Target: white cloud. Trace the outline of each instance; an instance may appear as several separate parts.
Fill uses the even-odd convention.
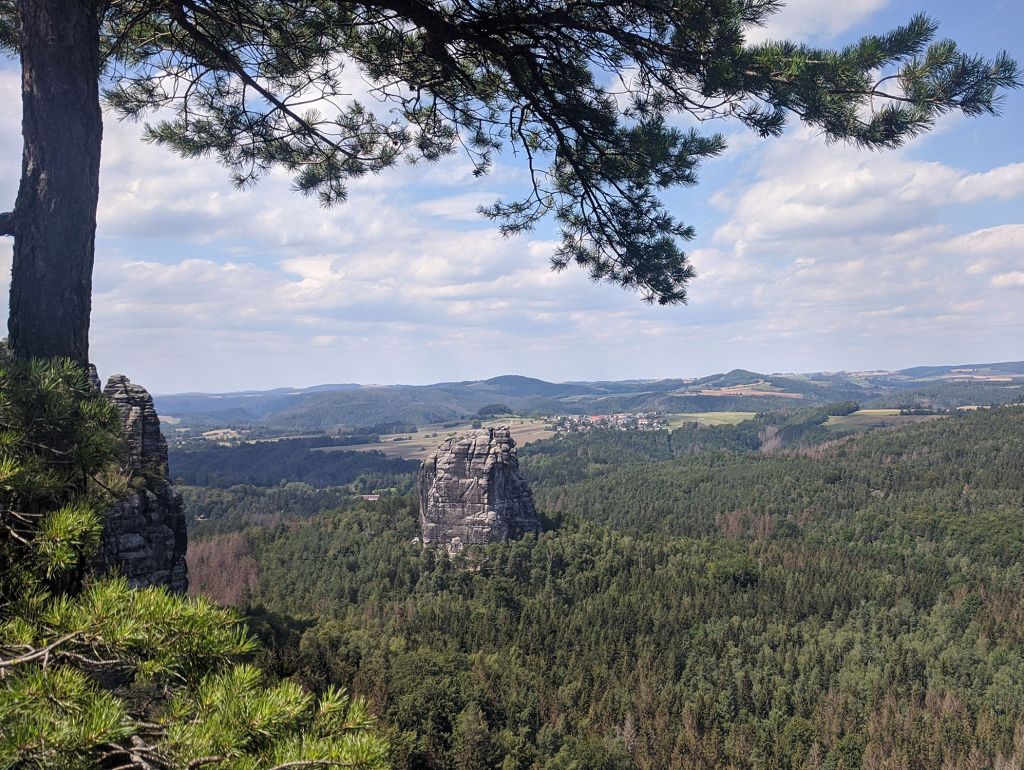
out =
[[[123,370],[156,390],[222,389],[336,381],[419,382],[516,372],[553,379],[694,375],[739,366],[758,369],[899,366],[932,359],[1002,358],[1024,332],[1019,300],[1024,232],[1022,165],[1002,158],[980,173],[914,157],[913,150],[875,155],[824,143],[810,132],[796,130],[780,141],[736,143],[722,165],[732,175],[729,185],[701,190],[716,208],[718,227],[705,224],[691,256],[699,272],[688,307],[651,308],[617,288],[592,284],[578,269],[556,274],[546,268],[554,245],[550,229],[509,241],[473,211],[523,178],[513,165],[499,165],[499,175],[476,181],[467,162],[455,157],[432,167],[406,167],[352,182],[349,203],[327,212],[291,191],[287,178],[274,174],[252,192],[233,191],[222,168],[207,160],[186,161],[138,141],[136,128],[110,121],[106,125],[92,346],[101,371]],[[0,114],[0,162],[14,170],[20,148],[17,121]],[[0,269],[10,269],[10,240],[0,245]],[[13,94],[10,76],[0,71],[0,96]],[[852,4],[868,15],[870,4]]]
[[[992,285],[999,288],[1017,288],[1024,287],[1024,271],[1014,271],[994,276],[991,280]]]
[[[963,202],[971,202],[988,199],[1010,200],[1021,196],[1024,192],[1024,163],[1013,163],[987,172],[968,175],[957,181],[954,193],[956,199]]]
[[[791,239],[795,233],[809,239],[830,240],[838,237],[857,238],[857,232],[886,233],[894,237],[919,236],[919,229],[939,227],[941,207],[993,199],[1008,200],[1024,196],[1024,164],[1011,164],[973,175],[940,163],[910,160],[905,153],[869,153],[844,145],[825,145],[808,129],[799,129],[784,141],[775,143],[763,154],[755,183],[741,177],[734,195],[722,194],[715,203],[732,211],[733,215],[714,235],[715,242],[761,242]]]
[[[787,0],[781,11],[770,19],[766,27],[754,30],[748,36],[749,42],[760,42],[770,39],[796,39],[829,40],[888,6],[890,0],[843,0],[839,2],[823,2],[819,0]]]
[[[977,230],[949,240],[947,245],[948,249],[964,254],[989,256],[1012,253],[1019,255],[1024,251],[1024,223],[1019,224],[1008,224]]]
[[[457,221],[472,221],[477,223],[480,219],[480,214],[476,211],[479,207],[491,204],[500,197],[497,193],[482,191],[438,198],[415,205],[415,211],[431,216]]]
[[[1020,164],[1002,165],[983,173],[969,173],[941,163],[914,160],[910,150],[885,154],[866,154],[841,146],[825,146],[809,132],[797,130],[754,156],[753,174],[743,175],[713,199],[726,218],[713,234],[714,247],[693,253],[702,280],[695,287],[695,306],[740,307],[745,317],[739,322],[728,312],[720,319],[724,334],[746,350],[762,349],[766,356],[806,355],[818,361],[835,360],[840,367],[853,367],[856,360],[886,366],[911,361],[985,357],[985,349],[1008,351],[1008,342],[1024,333],[1024,320],[1012,299],[992,290],[1021,286],[1022,242],[1024,224],[1012,222],[958,233],[957,220],[970,221],[994,200],[1020,201],[1024,187],[1015,187]],[[943,338],[943,349],[936,359],[930,339]]]

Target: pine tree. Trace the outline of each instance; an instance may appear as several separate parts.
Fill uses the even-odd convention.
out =
[[[659,303],[683,302],[694,272],[682,247],[695,231],[661,202],[665,189],[696,184],[700,163],[725,149],[723,135],[673,127],[673,116],[734,120],[765,137],[778,135],[792,118],[818,129],[828,139],[887,149],[928,129],[950,110],[972,115],[997,112],[1002,90],[1021,85],[1019,68],[1005,52],[990,59],[965,53],[951,40],[936,40],[937,23],[922,14],[888,33],[868,36],[837,51],[783,40],[748,46],[746,37],[780,8],[779,0],[608,0],[366,0],[349,4],[326,0],[0,0],[0,46],[21,59],[23,73],[24,172],[13,212],[0,217],[0,233],[15,236],[10,327],[12,350],[21,358],[67,355],[85,366],[101,137],[100,78],[108,85],[104,102],[120,116],[138,120],[163,110],[144,136],[185,156],[213,156],[227,167],[238,186],[248,186],[277,166],[292,174],[295,188],[330,205],[346,199],[346,181],[408,160],[431,162],[459,150],[467,154],[477,174],[487,174],[498,152],[511,150],[533,180],[519,200],[498,202],[482,211],[510,234],[528,230],[549,214],[561,225],[562,240],[551,258],[555,270],[576,264],[596,279],[628,287]],[[347,93],[353,69],[387,105],[389,118],[381,118]]]
[[[268,686],[259,670],[243,660],[257,648],[236,614],[204,600],[179,597],[159,588],[132,590],[123,578],[91,576],[86,569],[99,541],[103,511],[129,481],[115,464],[120,450],[119,421],[111,404],[90,388],[86,374],[71,361],[12,363],[6,353],[0,354],[0,768],[79,769],[116,767],[122,770],[301,768],[384,768],[388,745],[377,735],[365,702],[329,687],[318,700],[289,680]]]

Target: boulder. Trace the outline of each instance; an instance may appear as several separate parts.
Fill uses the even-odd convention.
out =
[[[507,427],[482,429],[467,435],[452,437],[441,443],[435,453],[424,461],[417,480],[423,543],[443,545],[452,554],[469,545],[498,542],[541,530],[530,489],[519,468],[516,446]]]

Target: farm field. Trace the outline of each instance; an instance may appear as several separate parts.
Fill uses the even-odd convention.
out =
[[[718,425],[731,425],[738,424],[755,416],[756,412],[728,411],[715,412],[685,413],[668,415],[670,429],[675,429],[684,424],[695,422],[705,425],[713,426]]]
[[[381,436],[379,443],[332,447],[320,447],[313,450],[322,452],[341,451],[379,451],[390,457],[399,457],[405,459],[424,460],[447,436],[473,431],[470,421],[446,428],[439,424],[422,426],[417,433],[410,434],[406,433]],[[522,418],[507,418],[481,421],[484,427],[508,426],[517,445],[521,446],[528,443],[553,436],[552,432],[543,420]]]
[[[864,409],[844,416],[830,416],[825,424],[826,429],[837,431],[866,430],[884,427],[899,426],[923,422],[938,419],[942,415],[900,415],[898,409]]]

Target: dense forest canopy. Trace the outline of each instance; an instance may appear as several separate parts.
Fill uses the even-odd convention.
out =
[[[454,558],[419,546],[417,510],[410,498],[346,504],[333,512],[240,516],[192,545],[195,589],[248,605],[251,624],[270,645],[263,664],[316,690],[338,682],[366,695],[389,728],[393,760],[398,768],[651,768],[1012,768],[1024,760],[1024,687],[1016,673],[1024,664],[1024,566],[1024,407],[1009,407],[953,416],[920,425],[768,453],[741,446],[746,427],[646,433],[598,432],[528,445],[521,457],[545,516],[546,532],[537,538],[471,548]],[[227,575],[216,566],[216,553],[229,553],[240,568]]]
[[[368,492],[377,489],[401,486],[407,491],[407,478],[418,469],[419,462],[387,457],[380,452],[344,451],[345,441],[322,439],[291,439],[224,446],[208,442],[206,446],[187,450],[177,450],[170,453],[171,473],[186,485],[214,487],[228,487],[247,484],[274,486],[283,482],[301,482],[322,488],[357,483]],[[337,451],[310,451],[320,447],[340,448]]]

